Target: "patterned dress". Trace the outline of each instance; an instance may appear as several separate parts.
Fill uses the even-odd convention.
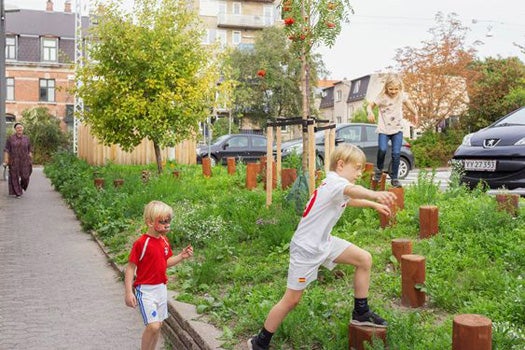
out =
[[[9,167],[9,195],[22,196],[23,191],[27,190],[31,173],[32,173],[32,161],[30,155],[32,148],[29,138],[24,135],[19,136],[14,134],[7,139],[4,151],[8,153]]]

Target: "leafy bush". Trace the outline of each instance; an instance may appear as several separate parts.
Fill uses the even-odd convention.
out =
[[[448,162],[452,157],[455,151],[460,144],[465,133],[456,129],[449,129],[444,132],[440,133],[429,131],[424,132],[418,139],[411,141],[411,148],[414,154],[417,167],[423,168],[427,167],[434,168],[445,166],[447,166]]]

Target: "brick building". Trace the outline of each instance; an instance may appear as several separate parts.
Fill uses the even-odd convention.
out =
[[[53,2],[49,0],[42,0],[46,10],[36,10],[20,9],[19,11],[6,13],[6,117],[11,121],[21,119],[23,111],[37,107],[46,107],[50,113],[62,121],[62,126],[65,130],[68,125],[72,126],[73,116],[74,97],[69,91],[74,85],[75,18],[71,8],[71,0],[65,0],[61,10],[55,10]],[[88,20],[86,16],[85,21],[87,26]]]

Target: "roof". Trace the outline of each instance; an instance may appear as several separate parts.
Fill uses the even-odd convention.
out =
[[[37,36],[50,35],[60,37],[75,38],[75,13],[69,12],[47,11],[22,9],[15,12],[6,12],[6,18],[5,22],[6,28],[6,34],[31,35]],[[88,27],[88,17],[82,16],[83,27]]]

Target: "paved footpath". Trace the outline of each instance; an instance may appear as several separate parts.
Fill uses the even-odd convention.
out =
[[[0,180],[0,350],[53,350],[64,349],[131,350],[140,348],[140,339],[144,327],[138,311],[125,306],[123,282],[108,262],[106,257],[92,237],[83,231],[72,210],[67,207],[60,195],[53,189],[42,168],[36,167],[33,172],[28,190],[20,199],[8,196],[7,183]],[[160,344],[158,350],[164,346]]]

